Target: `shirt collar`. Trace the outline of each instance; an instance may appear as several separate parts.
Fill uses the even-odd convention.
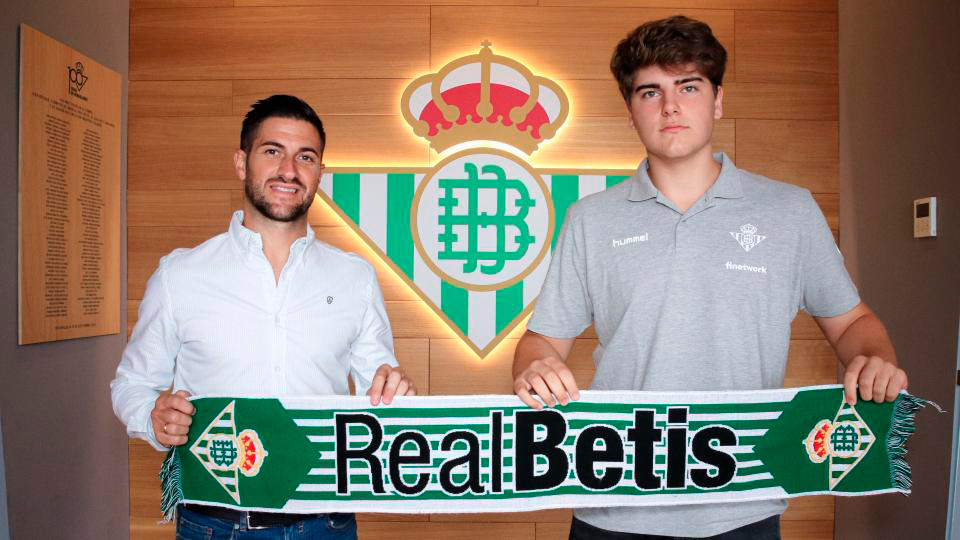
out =
[[[714,183],[706,192],[706,200],[708,201],[714,198],[725,198],[730,199],[743,197],[740,175],[740,171],[726,154],[721,152],[713,154],[713,158],[721,164],[721,171]],[[659,192],[652,182],[648,172],[649,168],[648,160],[644,159],[637,169],[637,173],[633,176],[631,189],[628,196],[628,200],[638,202],[658,197]]]
[[[263,253],[263,245],[261,235],[249,229],[243,225],[244,212],[241,210],[236,210],[232,215],[228,231],[229,235],[240,249],[245,252]],[[301,252],[306,246],[311,244],[315,238],[315,234],[311,226],[307,225],[306,230],[306,235],[297,239],[291,247],[291,254]]]

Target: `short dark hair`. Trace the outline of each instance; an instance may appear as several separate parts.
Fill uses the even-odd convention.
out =
[[[250,153],[252,144],[258,133],[260,125],[267,119],[273,117],[288,118],[306,121],[313,125],[318,132],[321,146],[321,151],[325,143],[325,133],[322,122],[312,107],[304,101],[296,97],[288,95],[272,95],[253,104],[245,116],[242,124],[240,145],[242,150],[248,154]]]
[[[648,22],[639,26],[631,32],[617,46],[610,61],[610,69],[617,81],[624,99],[629,103],[631,97],[634,73],[639,69],[653,65],[669,68],[692,64],[711,81],[715,93],[722,83],[727,57],[726,51],[716,38],[707,24],[681,15]]]

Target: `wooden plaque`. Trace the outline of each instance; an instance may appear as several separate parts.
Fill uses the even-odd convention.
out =
[[[19,186],[19,344],[26,344],[118,333],[120,306],[120,230],[121,76],[80,53],[24,24],[20,26]]]

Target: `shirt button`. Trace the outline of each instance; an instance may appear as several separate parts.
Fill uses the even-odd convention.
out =
[[[274,369],[275,372],[278,373],[282,372],[282,368],[280,365],[276,365]]]

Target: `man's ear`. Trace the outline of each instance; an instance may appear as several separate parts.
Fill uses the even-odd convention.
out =
[[[246,165],[246,161],[247,155],[245,151],[241,149],[236,149],[234,156],[235,172],[239,180],[245,180],[247,175]]]
[[[723,86],[718,86],[716,90],[715,105],[714,117],[716,121],[717,120],[721,119],[723,115]]]

